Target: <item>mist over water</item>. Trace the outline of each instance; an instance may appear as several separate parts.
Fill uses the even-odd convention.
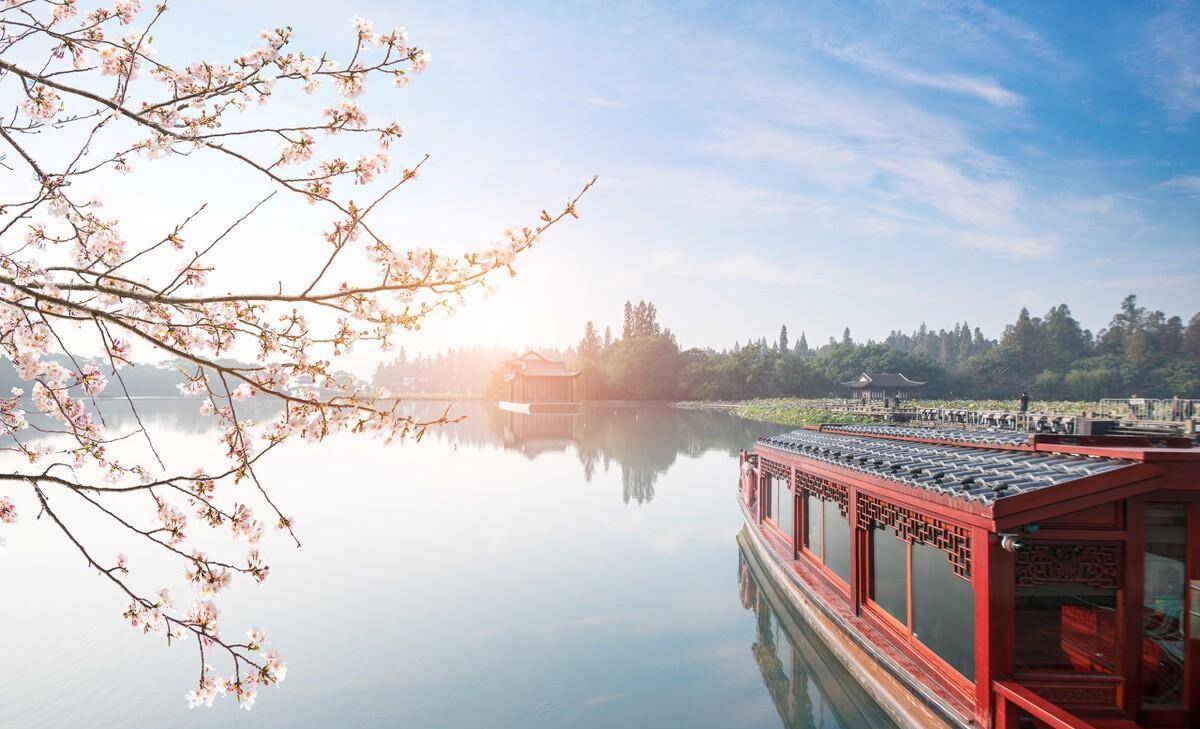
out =
[[[289,663],[287,683],[261,692],[252,713],[240,712],[231,701],[189,712],[183,697],[199,672],[193,640],[168,648],[162,639],[142,636],[122,624],[124,602],[107,582],[93,574],[59,531],[27,507],[19,523],[1,530],[8,552],[0,557],[0,727],[397,727],[866,727],[886,721],[860,689],[808,641],[779,604],[754,587],[735,540],[742,518],[735,502],[737,449],[778,428],[720,413],[677,410],[661,406],[594,406],[577,416],[520,417],[475,402],[453,404],[451,414],[467,418],[414,442],[385,447],[370,438],[336,437],[318,445],[290,444],[265,458],[259,471],[285,512],[296,517],[300,550],[274,529],[263,540],[272,575],[261,587],[240,580],[220,599],[222,635],[238,636],[251,626],[262,627]],[[219,444],[193,401],[151,400],[137,404],[156,446],[169,463],[220,462]],[[133,586],[146,592],[169,585],[181,604],[191,600],[179,566],[113,532],[63,493],[52,498],[100,555],[128,552]],[[127,405],[105,405],[110,424],[129,426]],[[415,415],[436,416],[447,403],[413,403]]]

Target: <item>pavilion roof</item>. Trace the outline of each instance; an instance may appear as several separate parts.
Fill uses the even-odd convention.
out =
[[[853,388],[861,388],[870,386],[898,388],[909,387],[920,387],[926,385],[925,381],[915,381],[908,378],[902,373],[880,373],[870,374],[863,372],[855,380],[841,383],[845,386]]]
[[[1047,488],[1132,466],[1132,461],[1102,457],[986,448],[975,445],[940,445],[798,429],[790,433],[758,438],[759,446],[797,455],[899,484],[966,501],[990,505],[1001,499]]]
[[[580,375],[582,370],[570,370],[565,361],[552,360],[530,350],[517,359],[506,362],[506,367],[513,373],[519,373],[526,376],[545,377],[574,377]]]

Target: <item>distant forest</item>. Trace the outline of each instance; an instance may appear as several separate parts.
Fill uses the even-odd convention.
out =
[[[930,330],[923,324],[910,334],[894,330],[884,341],[855,342],[849,329],[819,346],[810,345],[803,330],[794,339],[784,324],[776,340],[750,339],[723,350],[695,348],[682,350],[670,330],[660,325],[653,303],[625,304],[621,336],[616,339],[608,328],[602,337],[593,322],[588,322],[572,359],[584,371],[582,386],[587,399],[645,399],[728,400],[782,396],[816,397],[846,395],[841,383],[863,372],[898,372],[929,383],[924,392],[931,397],[1012,397],[1023,391],[1035,398],[1093,400],[1109,396],[1200,397],[1200,313],[1187,320],[1143,308],[1132,294],[1126,297],[1106,328],[1094,334],[1080,326],[1065,303],[1052,308],[1042,317],[1034,317],[1024,308],[996,341],[964,322],[950,329]]]
[[[811,345],[803,331],[794,336],[784,324],[775,339],[751,338],[725,349],[699,348],[681,349],[672,331],[661,325],[653,302],[625,303],[620,332],[587,321],[581,341],[564,349],[536,349],[545,356],[565,360],[584,371],[580,383],[585,399],[678,400],[738,400],[759,397],[815,397],[847,395],[841,384],[862,372],[902,372],[911,378],[930,382],[923,392],[930,397],[1007,398],[1024,391],[1036,399],[1095,400],[1106,396],[1200,397],[1200,313],[1187,320],[1139,306],[1135,296],[1126,297],[1106,328],[1096,333],[1083,329],[1064,303],[1035,318],[1024,308],[996,341],[965,322],[935,332],[922,325],[910,333],[893,331],[882,341],[855,342],[849,329],[819,346]],[[506,348],[474,346],[411,357],[402,349],[392,361],[378,365],[373,381],[398,393],[471,394],[495,396],[501,392],[500,366],[520,353]],[[121,370],[121,378],[133,396],[178,396],[180,362],[164,362],[157,365],[141,364]],[[27,387],[7,359],[0,359],[0,391]],[[122,389],[114,379],[104,396],[123,397]],[[65,358],[60,358],[64,367],[76,366]],[[94,361],[106,373],[107,363]]]
[[[497,369],[507,360],[519,354],[505,347],[474,347],[452,348],[434,354],[409,357],[403,347],[397,356],[389,362],[378,365],[374,374],[374,384],[396,393],[483,394],[491,378],[498,377]],[[554,359],[573,359],[574,350],[538,349],[541,354]]]

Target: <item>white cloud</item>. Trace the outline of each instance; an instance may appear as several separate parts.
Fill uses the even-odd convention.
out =
[[[1021,96],[1005,88],[993,79],[953,73],[933,73],[907,67],[862,45],[856,44],[841,47],[823,46],[822,50],[834,57],[875,73],[909,84],[977,97],[997,107],[1016,107],[1023,103]]]
[[[724,120],[720,135],[708,148],[731,158],[784,166],[808,199],[806,221],[837,220],[844,227],[879,235],[938,233],[940,240],[952,242],[963,232],[978,234],[971,247],[1024,258],[1045,255],[1054,250],[1024,225],[1032,218],[1054,216],[1036,196],[1029,195],[1008,161],[981,148],[959,120],[923,109],[896,95],[835,85],[815,76],[799,80],[766,78],[762,75],[739,80],[741,115]],[[1020,244],[982,244],[1000,238]]]
[[[650,262],[651,267],[656,269],[665,268],[678,268],[685,265],[686,260],[683,253],[679,250],[674,248],[656,250],[651,253]]]
[[[833,284],[823,277],[816,277],[804,272],[791,260],[769,260],[753,254],[737,254],[711,259],[703,259],[686,255],[677,248],[654,250],[650,257],[651,266],[657,269],[663,269],[674,275],[693,278],[741,281],[787,287],[829,287]]]
[[[1187,175],[1183,176],[1178,176],[1159,184],[1158,188],[1184,194],[1190,196],[1200,196],[1200,175]]]
[[[583,101],[588,104],[595,106],[607,108],[628,108],[627,104],[620,101],[598,96],[592,96],[584,99]]]
[[[934,9],[949,19],[961,43],[971,44],[981,41],[994,42],[998,37],[1014,41],[1028,52],[1044,60],[1061,61],[1061,54],[1053,44],[1027,23],[980,0],[950,0],[945,2],[933,2]]]
[[[1146,25],[1143,35],[1143,49],[1135,63],[1150,82],[1149,89],[1164,107],[1172,123],[1184,123],[1200,111],[1200,12],[1195,5],[1177,1],[1166,3],[1163,11],[1154,16]]]
[[[610,176],[606,178],[608,188],[650,197],[660,202],[703,210],[778,215],[817,207],[819,203],[803,195],[786,190],[745,181],[726,173],[701,168],[647,167],[628,168],[623,176]]]
[[[955,242],[959,247],[997,253],[1013,258],[1028,259],[1046,258],[1057,250],[1058,242],[1055,238],[1030,236],[1022,237],[1009,237],[975,232],[962,234]]]
[[[719,259],[709,264],[710,270],[721,278],[740,279],[760,283],[783,286],[804,286],[821,285],[820,281],[798,271],[795,267],[781,261],[769,261],[750,254],[740,254]]]

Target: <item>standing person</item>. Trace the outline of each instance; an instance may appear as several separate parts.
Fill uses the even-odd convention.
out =
[[[1183,420],[1183,411],[1182,402],[1178,394],[1175,394],[1172,399],[1171,404],[1171,409],[1170,411],[1172,420]]]
[[[899,410],[901,402],[899,396],[895,395],[893,398],[893,409]]]
[[[1021,392],[1019,399],[1019,413],[1028,413],[1029,399],[1027,393]]]

